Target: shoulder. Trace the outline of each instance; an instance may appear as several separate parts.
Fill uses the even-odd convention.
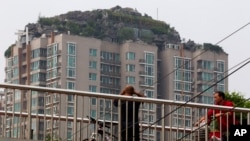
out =
[[[224,105],[227,106],[233,106],[234,105],[233,102],[226,100],[228,101],[224,101]]]

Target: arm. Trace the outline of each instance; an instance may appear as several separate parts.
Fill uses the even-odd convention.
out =
[[[138,92],[133,92],[139,97],[147,97],[145,95]]]
[[[209,120],[213,114],[213,110],[210,109],[207,114],[207,119]],[[204,116],[200,118],[200,120],[195,123],[196,126],[203,121],[207,120],[206,119],[206,116]],[[209,121],[208,120],[208,122],[209,122]]]

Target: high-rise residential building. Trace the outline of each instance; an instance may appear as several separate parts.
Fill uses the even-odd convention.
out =
[[[33,85],[37,86],[79,90],[115,94],[119,94],[122,88],[129,84],[134,86],[136,90],[142,90],[147,97],[175,100],[178,101],[186,101],[198,94],[226,75],[224,72],[228,66],[228,58],[227,54],[223,52],[217,53],[213,51],[205,51],[202,47],[191,50],[183,49],[181,44],[165,44],[160,47],[155,45],[151,45],[138,41],[127,41],[121,44],[90,38],[65,34],[52,35],[50,36],[41,35],[43,36],[36,38],[21,36],[17,43],[13,47],[10,56],[6,58],[6,77],[5,82],[9,83]],[[31,111],[34,113],[60,115],[69,117],[74,115],[74,97],[69,95],[61,95],[54,93],[44,93],[32,91],[21,95],[23,91],[6,91],[6,92],[7,110],[22,111],[28,111],[26,95],[32,94]],[[83,110],[77,111],[77,116],[90,115],[94,117],[109,119],[111,118],[111,107],[112,102],[107,100],[100,100],[97,107],[97,99],[91,98],[89,99],[77,99],[78,106],[83,108]],[[32,119],[33,139],[42,139],[46,136],[41,133],[45,128],[49,131],[53,128],[53,135],[58,135],[59,131],[67,133],[59,136],[70,140],[74,131],[72,128],[73,123],[62,123]],[[177,111],[172,118],[167,117],[165,121],[175,126],[180,126],[191,127],[191,120],[194,116],[191,108],[186,107],[182,114],[185,118],[179,117]],[[147,123],[151,123],[160,118],[156,112],[161,111],[156,106],[149,104],[144,104],[141,108],[142,116],[141,121]],[[216,90],[227,91],[227,80],[220,82],[214,87],[205,92],[192,102],[209,103],[213,103],[212,93]],[[24,124],[20,124],[20,126],[16,125],[14,129],[9,129],[7,125],[5,131],[8,136],[22,136],[20,132],[16,132],[20,128],[24,128]],[[143,134],[150,140],[155,140],[158,134],[147,129]],[[7,123],[12,120],[14,124],[20,120],[8,118]],[[117,113],[113,113],[112,119],[117,121]],[[65,128],[57,128],[58,123]],[[11,104],[14,98],[15,104]],[[170,111],[167,109],[165,113]]]
[[[152,45],[148,45],[144,43],[128,41],[122,44],[113,43],[92,38],[88,38],[64,34],[54,36],[48,37],[44,36],[24,42],[25,36],[21,37],[20,41],[13,47],[11,56],[6,59],[6,77],[5,81],[8,83],[25,84],[38,86],[88,91],[115,94],[119,94],[121,89],[128,85],[133,85],[136,90],[142,90],[148,97],[157,98],[157,87],[152,84],[157,80],[157,47]],[[58,115],[70,117],[74,115],[74,97],[69,95],[67,96],[61,96],[55,93],[51,94],[32,91],[32,101],[31,109],[33,113]],[[111,106],[112,102],[107,100],[100,100],[98,108],[96,105],[96,99],[91,97],[91,100],[85,99],[84,102],[79,102],[84,99],[79,99],[78,106],[84,108],[76,114],[80,116],[85,115],[97,116],[102,119],[110,119],[111,115]],[[44,138],[40,131],[45,127],[48,131],[51,126],[51,121],[47,121],[32,119],[33,139],[40,139]],[[13,91],[6,93],[10,100],[15,99],[14,111],[27,111],[27,99],[23,98],[19,91],[15,91],[15,98],[13,98]],[[70,123],[57,123],[53,122],[53,134],[57,135],[60,130],[67,130],[65,137],[60,137],[70,140],[74,131]],[[148,105],[144,105],[141,111],[143,114],[143,121],[148,122],[156,119],[156,113],[152,106],[148,112]],[[113,120],[118,120],[117,113],[113,115]],[[57,124],[67,128],[56,129]],[[7,109],[14,105],[6,105]],[[6,132],[11,132],[10,130],[6,129]],[[61,108],[66,105],[67,108]],[[18,129],[23,127],[15,127]],[[82,110],[86,113],[81,113]],[[11,119],[6,119],[10,121]]]
[[[168,99],[178,101],[189,101],[192,97],[198,96],[190,102],[195,102],[209,104],[213,104],[213,93],[216,91],[227,91],[228,87],[228,80],[226,79],[221,81],[222,78],[227,75],[226,71],[228,67],[228,56],[225,52],[206,50],[205,51],[204,46],[198,46],[195,50],[190,50],[184,49],[183,44],[166,44],[160,50],[158,55],[161,60],[159,68],[160,74],[161,77],[158,80],[160,84],[158,88],[158,93],[160,97],[164,99]],[[166,123],[170,124],[177,127],[186,128],[191,128],[192,126],[191,120],[192,121],[198,120],[199,116],[206,114],[204,110],[197,112],[194,109],[186,107],[184,108],[180,108],[171,116],[165,118]],[[183,136],[183,133],[179,132],[176,138]],[[171,107],[173,108],[166,111],[168,112],[178,107]],[[219,83],[216,81],[220,81]]]

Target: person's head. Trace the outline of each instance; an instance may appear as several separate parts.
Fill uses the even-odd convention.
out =
[[[134,87],[130,85],[129,85],[125,87],[124,91],[126,94],[130,94],[132,96],[134,93]]]
[[[225,93],[221,91],[216,91],[214,94],[214,98],[215,104],[220,104],[224,101],[225,97]]]

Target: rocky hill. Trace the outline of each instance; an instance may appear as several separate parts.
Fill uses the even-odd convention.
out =
[[[82,11],[74,11],[63,14],[53,17],[39,17],[38,23],[32,24],[28,24],[29,30],[31,32],[36,36],[40,36],[44,33],[48,34],[52,31],[56,29],[58,33],[66,33],[70,32],[70,34],[78,35],[82,36],[93,37],[100,39],[116,41],[119,43],[129,39],[136,40],[141,40],[148,43],[152,43],[156,40],[164,41],[174,43],[180,42],[180,37],[178,32],[173,28],[164,22],[152,19],[148,14],[143,15],[136,10],[129,8],[121,8],[119,5],[110,9],[101,9],[90,11],[80,12]]]
[[[50,35],[54,30],[58,34],[63,33],[88,37],[92,37],[100,39],[114,42],[121,43],[126,40],[132,40],[136,41],[140,40],[149,44],[154,44],[161,48],[166,43],[172,43],[177,44],[181,42],[180,36],[178,32],[172,27],[168,24],[162,21],[156,20],[146,14],[143,15],[135,9],[129,8],[124,8],[117,6],[110,9],[100,9],[89,11],[72,11],[67,13],[52,17],[39,17],[38,22],[36,23],[30,23],[26,25],[29,29],[29,33],[34,37],[39,37],[43,34]],[[184,49],[194,50],[201,45],[196,45],[193,41],[189,41],[184,44]],[[220,47],[207,44],[208,48],[214,49],[218,52],[224,51]],[[7,56],[9,48],[5,53],[5,56]]]

